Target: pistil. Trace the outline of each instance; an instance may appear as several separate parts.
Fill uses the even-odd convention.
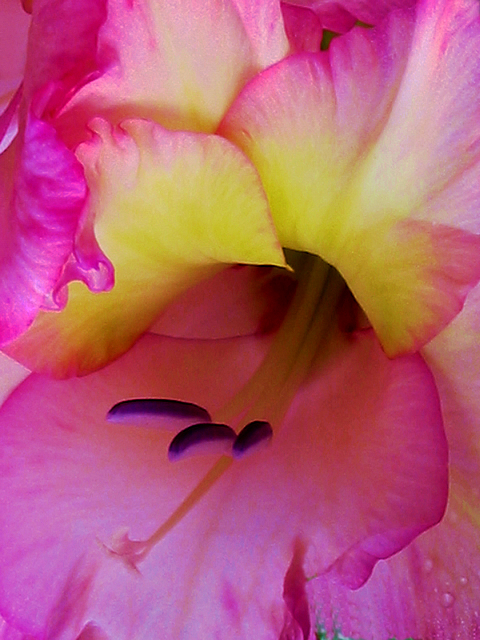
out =
[[[269,420],[274,433],[279,428],[297,390],[307,375],[313,360],[328,336],[335,316],[339,299],[346,286],[338,272],[319,258],[309,254],[302,254],[301,258],[298,289],[284,320],[263,362],[239,393],[223,408],[215,414],[215,420],[234,425],[241,421],[245,423],[256,419]]]

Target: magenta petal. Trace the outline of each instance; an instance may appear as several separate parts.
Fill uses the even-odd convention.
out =
[[[323,26],[323,27],[336,33],[346,33],[354,27],[357,21],[357,17],[338,3],[336,2],[322,2],[313,4],[315,12]]]
[[[322,23],[314,12],[307,8],[296,6],[282,2],[281,5],[282,13],[285,25],[285,30],[293,52],[307,51],[312,52],[318,52],[322,41],[323,29]]]
[[[304,580],[326,572],[340,558],[356,549],[356,563],[366,551],[376,558],[387,556],[406,543],[405,530],[419,532],[441,519],[446,499],[447,455],[435,386],[419,355],[387,360],[371,332],[332,344],[319,360],[317,369],[298,394],[283,424],[275,432],[270,446],[232,464],[189,513],[166,534],[138,567],[141,577],[103,549],[102,545],[146,539],[174,510],[210,468],[216,456],[202,455],[172,464],[167,461],[168,433],[105,423],[108,408],[123,397],[171,397],[198,403],[215,413],[249,379],[269,345],[269,340],[256,338],[197,342],[146,336],[122,358],[96,374],[61,382],[33,374],[12,394],[0,410],[0,496],[3,509],[0,525],[0,613],[13,625],[40,637],[53,622],[67,637],[77,637],[89,622],[108,637],[123,640],[134,636],[170,640],[208,638],[249,640],[254,638],[302,637],[308,630]]]
[[[19,0],[2,0],[0,7],[0,111],[3,94],[16,89],[20,83],[23,76],[26,54],[26,50],[27,36],[30,20],[23,10]]]
[[[97,70],[96,52],[99,27],[105,21],[107,0],[34,0],[33,5],[32,23],[29,38],[25,76],[25,91],[27,100],[31,100],[37,91],[48,83],[68,79],[69,86],[73,86],[89,73]]]
[[[2,276],[0,284],[0,342],[5,343],[16,337],[29,326],[48,295],[52,292],[73,249],[75,235],[86,197],[86,186],[82,167],[73,154],[59,140],[52,126],[38,118],[31,111],[26,124],[21,151],[15,143],[2,156],[2,209],[0,218],[3,229],[0,249],[2,256]]]
[[[352,28],[357,20],[365,23],[369,25],[376,25],[391,11],[401,8],[405,8],[413,6],[417,0],[300,0],[285,0],[290,4],[304,7],[312,9],[317,15],[325,28],[329,29],[338,33],[344,33]]]

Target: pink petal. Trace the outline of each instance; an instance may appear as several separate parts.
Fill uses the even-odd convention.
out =
[[[139,1],[134,3],[110,0],[108,4],[108,18],[99,33],[97,58],[102,74],[80,90],[67,106],[59,124],[69,137],[79,139],[78,126],[95,116],[103,115],[115,124],[128,117],[141,117],[156,121],[169,128],[213,132],[232,100],[246,82],[259,70],[285,56],[289,50],[278,2],[271,0],[259,3],[248,0],[203,0],[196,4]]]
[[[0,7],[0,155],[7,148],[18,132],[18,110],[22,93],[19,87],[22,82],[26,56],[27,32],[30,20],[16,0],[5,0]]]
[[[480,144],[478,85],[480,77],[480,21],[477,1],[424,0],[418,4],[415,20],[412,12],[395,12],[376,29],[355,29],[332,43],[328,52],[293,56],[266,70],[251,81],[230,109],[218,130],[245,151],[260,172],[282,245],[315,253],[337,267],[371,321],[388,355],[414,351],[438,333],[460,310],[468,291],[479,281],[480,238],[448,227],[453,224],[478,230],[477,215]],[[298,87],[302,85],[302,99],[298,101]]]
[[[97,70],[96,52],[97,48],[98,31],[106,16],[106,8],[107,0],[34,0],[33,5],[32,23],[29,36],[27,62],[25,77],[25,92],[27,101],[30,101],[38,90],[47,84],[60,81],[66,82],[69,87],[73,87],[88,74]]]
[[[82,280],[92,290],[103,290],[113,285],[111,267],[86,228],[82,215],[86,197],[86,186],[82,168],[73,154],[62,144],[49,117],[60,92],[65,94],[69,85],[90,69],[96,44],[95,27],[103,19],[99,3],[58,2],[50,0],[39,0],[35,5],[30,34],[25,81],[0,119],[1,148],[5,150],[17,133],[19,114],[21,109],[20,137],[15,147],[2,157],[2,225],[4,229],[2,245],[1,323],[0,342],[4,343],[15,338],[29,326],[41,308],[61,308],[66,302],[63,286],[72,279]],[[23,97],[23,109],[19,103]]]
[[[129,526],[131,539],[145,539],[166,519],[214,462],[214,456],[201,456],[171,464],[166,459],[170,436],[163,431],[108,424],[104,414],[120,398],[142,396],[176,397],[201,404],[215,414],[258,366],[270,341],[258,338],[197,342],[146,336],[121,359],[101,371],[84,378],[60,382],[37,375],[30,376],[9,398],[0,411],[2,518],[0,525],[0,614],[25,633],[42,636],[48,628],[65,637],[77,637],[88,622],[108,638],[160,637],[166,640],[208,638],[271,639],[285,636],[288,628],[305,635],[309,625],[305,605],[305,579],[329,570],[345,554],[371,557],[355,578],[363,581],[379,557],[388,556],[442,516],[446,495],[446,449],[436,393],[430,374],[418,355],[388,361],[369,332],[333,342],[296,398],[280,430],[275,433],[270,447],[232,464],[195,507],[160,542],[140,566],[141,577],[101,549],[99,541],[109,545],[114,535],[120,540]],[[352,577],[339,571],[341,581]]]
[[[234,266],[191,288],[172,303],[166,309],[149,329],[153,333],[174,337],[210,339],[215,339],[269,332],[277,328],[282,321],[296,286],[294,278],[283,270],[265,267]]]
[[[307,8],[296,6],[282,2],[281,7],[287,36],[290,42],[293,52],[308,51],[319,52],[323,33],[323,28],[319,19],[313,11]]]
[[[453,474],[449,504],[446,515],[441,523],[418,538],[408,547],[387,562],[378,565],[366,585],[357,591],[351,591],[324,578],[310,584],[309,598],[316,611],[316,620],[330,633],[335,627],[344,637],[389,639],[394,638],[434,638],[440,640],[473,640],[480,632],[480,565],[478,553],[478,518],[480,507],[478,496],[473,495],[475,487],[462,486]]]
[[[236,0],[232,1],[238,12],[254,53],[258,68],[264,68],[273,64],[284,57],[289,51],[283,21],[281,6],[278,0]]]
[[[480,287],[477,286],[469,295],[464,308],[454,321],[425,349],[425,356],[434,375],[441,397],[450,447],[451,462],[456,469],[465,486],[477,487],[480,473],[480,444],[479,433],[480,397],[478,390],[480,375]]]
[[[0,112],[2,109],[2,97],[8,92],[15,91],[22,81],[26,56],[27,35],[30,19],[22,9],[20,1],[14,0],[3,0],[0,6]]]
[[[329,631],[335,627],[345,636],[372,638],[435,638],[439,640],[471,640],[480,634],[480,561],[478,551],[478,532],[480,521],[480,439],[479,434],[480,396],[478,387],[480,378],[480,288],[476,287],[468,296],[464,308],[454,321],[425,348],[425,354],[439,390],[449,446],[450,494],[447,512],[441,523],[415,540],[411,545],[386,563],[378,564],[366,585],[357,591],[352,592],[325,579],[313,583],[309,596],[317,611],[317,618]]]
[[[297,5],[313,10],[324,28],[336,33],[345,33],[353,28],[357,21],[356,16],[338,3],[325,1],[316,2],[312,2],[308,0],[304,2],[301,0]],[[295,1],[293,4],[297,4]]]

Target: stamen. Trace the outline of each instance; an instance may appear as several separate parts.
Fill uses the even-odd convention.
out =
[[[239,459],[246,455],[251,453],[259,448],[268,444],[273,435],[273,431],[269,422],[256,420],[251,422],[244,427],[237,437],[233,445],[232,451],[234,459]]]
[[[210,415],[206,409],[193,403],[170,399],[144,398],[137,398],[122,401],[114,405],[108,412],[106,418],[108,422],[135,424],[169,430],[177,430],[186,424],[188,425],[199,422],[206,423],[212,420]]]
[[[205,453],[209,454],[213,453],[220,454],[229,453],[236,436],[235,431],[229,426],[223,424],[202,423],[188,426],[175,436],[170,444],[168,451],[168,459],[172,462],[200,453]]]

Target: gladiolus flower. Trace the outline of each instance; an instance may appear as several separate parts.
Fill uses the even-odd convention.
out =
[[[480,22],[476,2],[423,0],[416,9],[393,12],[373,30],[353,29],[335,40],[328,52],[312,52],[284,23],[294,15],[277,3],[206,3],[200,21],[186,21],[183,4],[92,2],[93,12],[66,2],[35,0],[25,84],[2,116],[5,129],[20,131],[4,153],[4,193],[12,193],[2,303],[15,312],[3,329],[9,352],[30,365],[59,374],[90,371],[125,353],[109,365],[84,377],[61,381],[33,373],[7,398],[0,411],[0,472],[4,523],[0,528],[0,611],[13,634],[52,638],[312,638],[325,610],[325,589],[350,605],[349,589],[375,589],[368,580],[380,560],[391,557],[442,519],[447,499],[448,463],[441,404],[434,378],[418,352],[453,320],[480,277],[478,222],[478,106],[476,100]],[[217,332],[223,308],[236,303],[214,295],[219,288],[253,287],[254,328],[265,315],[258,293],[272,293],[274,280],[287,291],[278,328],[248,336],[242,313],[234,331]],[[295,291],[282,276],[256,288],[258,271],[224,268],[235,263],[292,266],[297,280]],[[45,49],[46,30],[65,7],[75,13],[66,22],[71,31]],[[208,320],[204,340],[183,325],[190,315]],[[144,331],[165,329],[175,316],[183,319],[175,339]],[[379,633],[390,633],[393,623],[388,611]],[[112,290],[95,296],[73,279],[83,280],[91,290]],[[49,305],[65,309],[56,314],[37,310]],[[403,627],[409,631],[417,621],[412,613]]]

